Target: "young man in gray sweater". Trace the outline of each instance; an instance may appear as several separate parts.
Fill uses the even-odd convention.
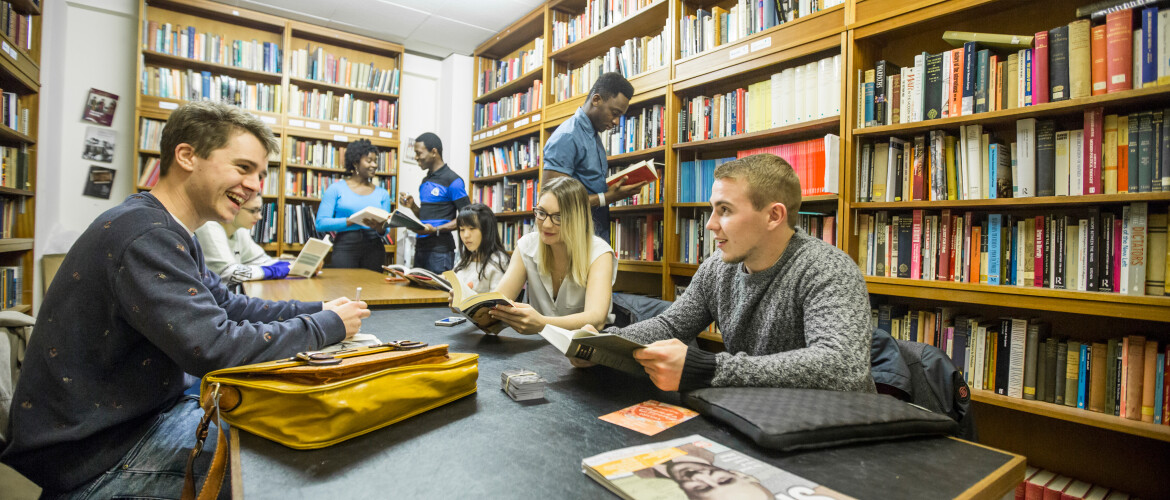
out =
[[[800,181],[789,164],[777,156],[762,153],[726,163],[717,168],[710,201],[714,211],[706,226],[713,234],[718,248],[699,268],[685,293],[661,315],[611,332],[649,346],[634,353],[656,386],[665,391],[688,390],[711,386],[749,386],[794,387],[866,392],[876,391],[869,367],[870,342],[869,305],[866,285],[857,265],[844,252],[794,227],[801,200]],[[713,354],[687,345],[714,321],[721,330],[727,352]]]
[[[208,221],[230,221],[250,198],[258,196],[270,157],[279,144],[265,124],[246,112],[222,103],[203,101],[188,104],[172,112],[161,138],[161,176],[153,191],[129,196],[123,203],[101,214],[71,247],[43,300],[12,402],[11,439],[0,458],[43,488],[45,497],[92,498],[138,497],[180,498],[186,461],[202,412],[195,397],[184,392],[197,378],[217,369],[290,357],[300,351],[315,350],[354,335],[369,312],[364,303],[341,298],[330,302],[268,301],[229,293],[216,274],[205,268],[202,250],[192,231]],[[217,443],[212,433],[194,467],[197,484],[202,484]]]

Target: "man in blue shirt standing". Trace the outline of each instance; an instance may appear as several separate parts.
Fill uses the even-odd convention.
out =
[[[419,206],[411,195],[404,192],[399,193],[401,206],[411,209],[424,225],[424,230],[418,233],[415,247],[414,267],[423,268],[438,274],[454,268],[455,244],[451,233],[457,230],[455,219],[459,209],[470,204],[464,181],[448,167],[442,157],[442,142],[436,134],[428,132],[419,136],[413,145],[416,160],[420,168],[428,171],[420,186]]]
[[[589,198],[596,235],[609,241],[609,213],[608,204],[627,198],[640,190],[647,182],[626,186],[624,177],[612,186],[607,186],[606,179],[608,171],[607,156],[599,134],[618,125],[620,119],[626,112],[634,92],[631,84],[617,72],[603,73],[595,83],[582,107],[577,110],[574,115],[560,125],[549,138],[544,148],[544,180],[562,176],[570,176],[580,181],[590,194]]]

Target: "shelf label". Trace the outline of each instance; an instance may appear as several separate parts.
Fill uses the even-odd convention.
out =
[[[771,37],[767,37],[756,41],[751,43],[750,48],[750,52],[754,52],[770,47],[772,41]]]
[[[390,139],[394,138],[393,137],[393,133],[389,132],[381,131],[378,132],[379,137]]]
[[[359,132],[358,128],[356,127],[344,127],[344,132],[348,134],[358,134]]]
[[[260,116],[261,121],[268,124],[273,125],[277,124],[277,120],[273,117],[267,116]]]
[[[530,120],[530,118],[526,118],[518,121],[513,124],[513,128],[519,128],[528,124]]]
[[[300,127],[304,127],[306,123],[302,120],[298,119],[291,119],[290,117],[289,121],[289,125],[291,126]]]
[[[541,119],[541,115],[539,114],[537,114],[532,117],[533,121],[538,121]]]
[[[333,136],[333,140],[343,142],[349,142],[349,138],[345,135],[334,134]]]
[[[370,129],[361,129],[359,133],[360,135],[365,136],[372,136],[374,135],[374,131]]]
[[[330,124],[329,126],[329,130],[333,132],[342,132],[344,127],[342,125],[334,124]]]
[[[160,109],[174,110],[179,107],[178,103],[165,101],[159,101],[158,105]]]
[[[750,52],[750,46],[744,45],[732,50],[729,54],[729,59],[734,59],[746,55]]]
[[[321,129],[321,123],[308,121],[309,122],[305,122],[305,126],[308,128],[315,129]]]
[[[16,50],[5,41],[1,41],[0,44],[0,48],[14,60],[18,60],[18,54]]]
[[[508,126],[504,125],[502,126],[501,126],[495,130],[495,133],[498,134],[506,132]]]

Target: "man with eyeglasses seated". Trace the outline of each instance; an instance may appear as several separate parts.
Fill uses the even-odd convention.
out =
[[[270,256],[252,239],[251,232],[256,223],[263,217],[262,198],[255,195],[243,205],[235,218],[228,222],[212,221],[199,228],[195,234],[203,249],[205,262],[208,269],[219,275],[224,283],[233,290],[238,290],[240,284],[246,281],[266,279],[281,279],[287,277],[290,267],[290,262],[280,261]]]

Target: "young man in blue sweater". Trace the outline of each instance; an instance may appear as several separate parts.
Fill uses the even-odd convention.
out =
[[[248,113],[222,103],[194,102],[173,111],[161,138],[161,178],[152,192],[131,195],[120,205],[100,215],[73,245],[45,296],[27,352],[11,408],[11,440],[0,459],[42,487],[47,496],[63,495],[71,498],[180,498],[188,449],[192,448],[201,411],[195,396],[183,394],[198,378],[216,369],[289,357],[352,337],[369,313],[364,303],[341,298],[327,303],[272,302],[229,293],[216,273],[208,271],[193,231],[209,221],[230,221],[250,198],[259,195],[269,156],[279,146],[268,127]],[[212,435],[195,465],[197,483],[201,485],[216,444]]]

